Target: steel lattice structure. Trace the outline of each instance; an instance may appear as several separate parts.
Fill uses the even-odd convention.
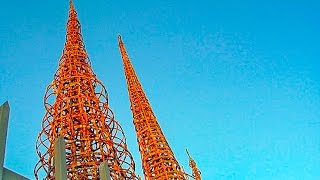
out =
[[[38,137],[36,144],[37,153],[40,159],[35,168],[35,175],[36,179],[54,179],[54,152],[53,145],[57,137],[63,136],[66,143],[67,175],[68,179],[74,179],[78,180],[89,179],[99,179],[98,167],[102,162],[107,161],[111,172],[112,179],[120,180],[125,179],[137,179],[135,172],[135,165],[132,157],[127,148],[126,141],[123,131],[118,122],[114,119],[114,115],[108,105],[108,99],[107,92],[104,86],[96,77],[91,68],[89,59],[82,38],[80,24],[72,1],[70,1],[70,7],[67,28],[66,43],[60,60],[58,69],[54,76],[54,80],[47,88],[44,100],[46,112],[42,122],[42,129]]]
[[[146,180],[177,180],[175,179],[183,180],[187,179],[187,175],[183,172],[170,147],[158,123],[150,105],[137,76],[126,51],[123,43],[120,36],[118,37],[120,51],[122,58],[124,67],[125,75],[128,87],[128,91],[131,104],[131,108],[133,116],[133,122],[135,126],[140,153],[142,161],[142,167],[144,172],[144,176]]]

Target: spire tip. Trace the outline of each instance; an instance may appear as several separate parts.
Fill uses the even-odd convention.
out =
[[[70,9],[74,9],[74,5],[72,0],[69,0]]]
[[[189,153],[187,148],[186,147],[186,152],[189,158],[191,158],[190,154]]]
[[[120,34],[118,34],[118,39],[119,43],[122,43],[122,39]]]

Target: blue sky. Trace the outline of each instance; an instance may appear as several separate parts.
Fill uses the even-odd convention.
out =
[[[320,37],[320,3],[316,1],[275,0],[263,1],[219,1],[213,0],[183,1],[106,1],[98,0],[94,1],[74,0],[81,24],[85,44],[91,60],[94,71],[107,88],[111,108],[125,131],[129,148],[134,156],[138,174],[142,175],[140,158],[138,151],[121,60],[117,44],[117,33],[121,34],[132,62],[141,81],[164,133],[180,164],[189,172],[187,156],[184,149],[187,147],[201,170],[203,179],[269,180],[278,179],[299,180],[320,179],[320,55],[319,47]],[[46,86],[52,81],[64,44],[68,5],[68,0],[44,1],[24,1],[13,0],[0,2],[0,103],[9,101],[11,108],[5,164],[6,167],[33,179],[33,168],[38,159],[35,152],[35,142],[44,113],[43,98]]]

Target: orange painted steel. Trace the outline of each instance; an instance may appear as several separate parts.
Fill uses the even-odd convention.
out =
[[[119,37],[119,47],[123,62],[126,79],[128,87],[129,96],[131,104],[131,108],[133,116],[133,122],[135,126],[140,153],[142,161],[142,167],[144,172],[144,176],[146,180],[174,180],[179,179],[183,180],[188,178],[182,170],[171,149],[158,123],[150,105],[131,63],[120,36]]]
[[[104,86],[96,77],[90,65],[90,61],[82,39],[80,24],[72,1],[70,1],[70,7],[67,25],[67,30],[66,41],[62,56],[59,62],[59,66],[52,82],[47,88],[44,100],[46,112],[42,122],[42,129],[38,137],[36,144],[37,153],[40,159],[34,170],[36,179],[54,179],[54,143],[57,137],[63,136],[66,143],[67,178],[70,179],[82,180],[87,179],[99,179],[99,165],[106,160],[110,169],[112,179],[120,180],[127,179],[138,179],[135,174],[135,165],[132,157],[127,148],[126,141],[122,128],[114,118],[114,113],[109,109],[107,92]]]
[[[195,162],[192,158],[187,150],[185,151],[187,152],[189,159],[189,165],[192,170],[192,175],[195,180],[201,180],[201,173],[199,169],[197,167]]]

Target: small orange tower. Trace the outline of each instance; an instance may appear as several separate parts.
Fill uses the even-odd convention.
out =
[[[135,172],[135,167],[133,159],[127,148],[125,137],[122,129],[119,124],[114,118],[114,113],[109,109],[107,92],[104,86],[96,77],[90,65],[90,61],[82,39],[80,24],[72,1],[70,0],[70,7],[67,25],[67,32],[65,46],[60,60],[58,69],[54,76],[54,80],[47,88],[44,100],[46,112],[42,122],[42,129],[38,137],[36,144],[37,153],[40,159],[35,168],[35,175],[36,179],[45,179],[50,180],[54,179],[55,170],[54,167],[54,149],[53,145],[56,139],[61,136],[65,139],[66,158],[67,168],[67,178],[80,180],[89,179],[99,179],[98,167],[103,162],[107,162],[110,169],[112,179],[120,180],[129,179],[127,180],[137,179]]]
[[[199,169],[197,167],[195,162],[190,155],[187,149],[186,151],[189,158],[189,165],[192,170],[192,175],[195,180],[201,180],[201,173]]]
[[[146,180],[185,180],[186,176],[183,172],[170,147],[158,123],[150,105],[137,76],[131,63],[120,36],[118,36],[120,52],[122,57],[126,79],[128,87],[129,96],[131,104],[131,108],[133,116],[133,122],[135,126],[140,153],[142,161],[142,167],[144,172],[144,176]]]

